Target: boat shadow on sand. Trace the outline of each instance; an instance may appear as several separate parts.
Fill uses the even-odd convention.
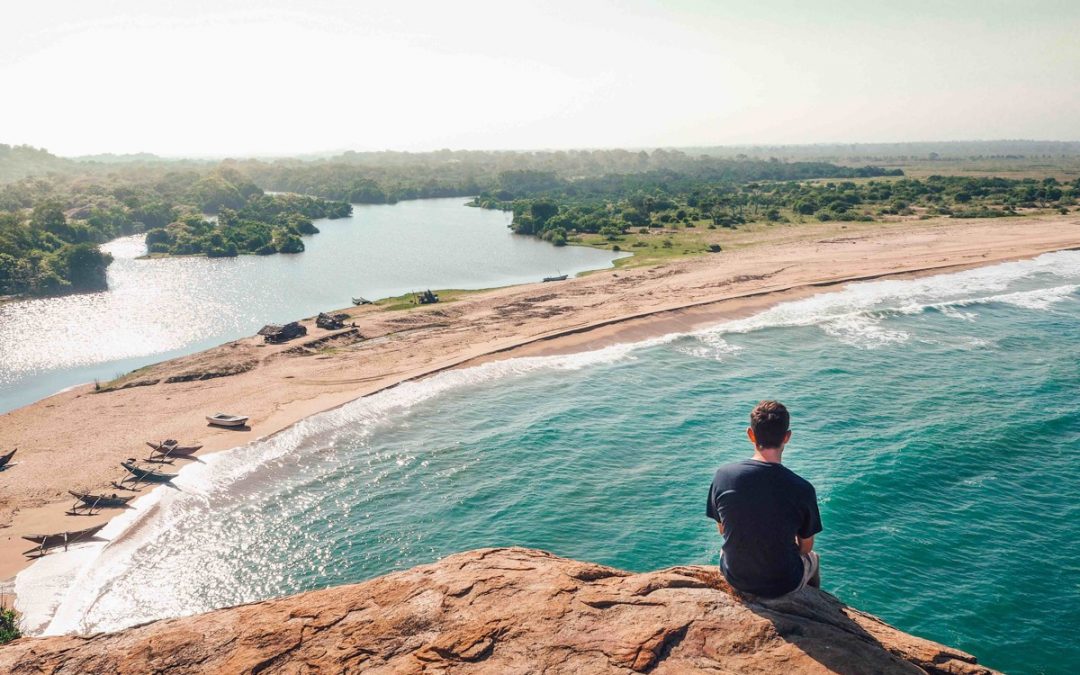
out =
[[[142,492],[143,488],[148,486],[152,488],[163,487],[167,487],[179,492],[184,492],[181,488],[171,482],[148,482],[134,483],[129,485],[118,482],[113,482],[112,486],[117,489],[132,492]]]
[[[209,423],[205,426],[218,430],[231,431],[241,432],[239,431],[251,431],[252,427],[246,424],[238,426],[222,426],[211,423]]]

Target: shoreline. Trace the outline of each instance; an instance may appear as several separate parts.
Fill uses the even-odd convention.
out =
[[[826,255],[806,260],[805,247],[768,243],[726,256],[689,259],[646,268],[605,270],[559,284],[529,284],[485,291],[456,302],[397,312],[368,307],[346,310],[368,339],[296,357],[288,353],[299,341],[266,348],[249,338],[148,367],[142,378],[188,370],[202,362],[212,366],[260,357],[256,366],[233,375],[173,384],[152,384],[92,395],[85,384],[0,416],[0,433],[19,442],[13,430],[35,438],[88,436],[96,426],[102,437],[93,463],[99,475],[131,453],[117,438],[153,440],[166,422],[192,436],[172,435],[184,442],[202,442],[205,455],[274,436],[310,416],[437,373],[509,358],[573,353],[679,333],[760,312],[776,304],[824,293],[851,283],[887,278],[915,278],[1029,258],[1048,252],[1080,248],[1080,220],[1062,217],[1042,220],[1045,238],[1028,231],[1008,232],[1001,222],[898,228],[852,238],[858,254],[839,260],[828,251],[831,241],[816,242]],[[75,530],[109,520],[123,510],[75,520],[62,514],[67,503],[28,488],[33,476],[17,479],[18,467],[0,474],[0,487],[24,488],[0,503],[4,539],[0,543],[0,579],[9,578],[33,561],[21,559],[22,535],[32,530],[51,531]],[[190,420],[184,426],[171,422],[177,414],[194,415],[194,408],[209,410],[219,401],[244,400],[250,390],[261,393],[252,431],[215,431]],[[881,251],[896,252],[905,237],[940,239],[960,228],[1000,236],[1000,240],[982,239],[976,247],[962,244],[972,238],[948,236],[954,249],[944,251],[932,245],[921,256],[910,251],[899,261]],[[143,407],[145,414],[135,428],[110,429],[110,408]],[[33,469],[50,471],[62,451],[30,445],[24,461]],[[760,270],[762,263],[794,254],[799,271],[785,265],[774,271],[724,278],[743,267]],[[571,312],[551,312],[550,303],[572,288],[586,299]],[[492,337],[478,318],[493,318],[495,328],[527,327]],[[77,490],[93,479],[88,475],[52,481]],[[588,311],[611,306],[613,293],[619,293],[620,304],[609,311]],[[348,331],[318,334],[332,342]],[[362,361],[355,378],[340,377]],[[65,429],[54,428],[58,418],[69,418]],[[535,317],[520,316],[530,310],[540,310]],[[718,265],[741,257],[734,266]],[[635,303],[644,295],[652,302]]]

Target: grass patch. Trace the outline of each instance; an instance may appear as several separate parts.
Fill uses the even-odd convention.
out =
[[[695,223],[693,227],[682,226],[671,228],[635,228],[613,241],[596,234],[583,234],[572,236],[571,244],[633,254],[614,261],[615,267],[638,267],[658,264],[676,259],[710,255],[759,243],[774,241],[777,233],[781,232],[785,235],[799,231],[806,233],[820,229],[822,224],[817,222],[803,224],[798,222],[780,223],[754,222],[740,225],[736,228],[709,228],[710,221],[704,220]]]
[[[416,292],[376,300],[373,304],[387,311],[394,311],[414,309],[420,307],[432,306],[419,304],[418,298],[420,293]],[[446,303],[451,303],[469,296],[492,290],[488,289],[467,290],[461,289],[431,289],[439,297],[439,305]]]

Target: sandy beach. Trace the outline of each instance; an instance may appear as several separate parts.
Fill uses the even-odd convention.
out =
[[[966,221],[940,220],[876,223],[779,226],[730,251],[648,267],[607,270],[564,282],[518,286],[467,295],[454,302],[397,311],[371,306],[346,309],[357,328],[326,332],[307,320],[309,335],[283,345],[266,345],[256,336],[138,370],[99,392],[87,384],[0,416],[0,448],[19,447],[14,466],[0,475],[0,579],[10,578],[30,562],[20,553],[30,547],[22,535],[82,529],[117,514],[111,509],[93,517],[67,517],[68,490],[115,491],[109,484],[125,475],[118,463],[125,458],[145,456],[145,441],[172,438],[205,445],[200,454],[228,449],[275,433],[306,417],[405,381],[494,359],[566,353],[689,330],[758,312],[777,303],[828,291],[848,282],[894,276],[934,274],[1080,247],[1080,215],[1069,215]],[[252,416],[249,429],[232,431],[207,426],[204,416],[219,410]]]

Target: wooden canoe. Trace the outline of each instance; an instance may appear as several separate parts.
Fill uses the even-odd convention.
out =
[[[177,474],[164,473],[153,469],[139,467],[135,464],[135,460],[130,459],[121,463],[122,466],[133,475],[140,480],[150,482],[158,482],[163,483],[168,482],[175,478]]]
[[[85,493],[69,491],[69,494],[91,507],[101,507],[116,508],[125,506],[130,501],[134,498],[134,495],[125,497],[116,495],[97,495],[89,493]]]
[[[22,538],[38,545],[36,548],[26,553],[31,554],[35,552],[43,552],[48,549],[62,546],[66,549],[69,545],[92,538],[95,535],[108,524],[103,522],[102,524],[82,530],[43,535],[24,535]]]
[[[175,444],[147,442],[145,443],[158,454],[166,454],[173,457],[190,455],[202,448],[202,445],[197,445],[183,446]]]

